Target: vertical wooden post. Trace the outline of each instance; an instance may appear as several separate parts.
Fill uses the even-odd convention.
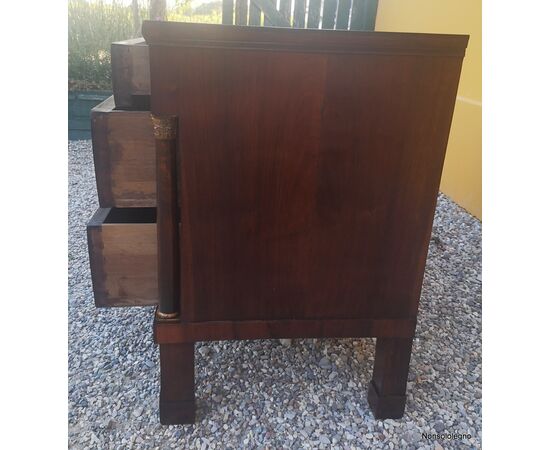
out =
[[[249,25],[252,26],[260,26],[261,24],[261,9],[255,4],[253,0],[251,0],[250,4],[249,15]]]
[[[304,28],[305,26],[305,18],[306,4],[306,0],[296,0],[295,3],[293,22],[293,27],[296,28]]]
[[[238,25],[247,25],[248,19],[248,0],[236,0],[235,9],[235,24]]]
[[[157,312],[157,318],[161,320],[173,320],[178,318],[179,314],[179,226],[177,196],[177,169],[176,164],[177,130],[178,120],[176,116],[159,116],[151,115],[152,119],[156,150],[157,202],[158,281],[159,301]]]
[[[360,31],[365,29],[366,16],[367,6],[365,1],[360,2],[354,1],[352,6],[352,10],[349,29],[352,30],[356,30]]]
[[[323,11],[321,24],[321,28],[326,29],[334,29],[336,20],[336,16],[338,3],[337,0],[324,0]]]
[[[222,5],[222,24],[231,25],[234,23],[234,18],[233,20],[234,12],[234,0],[223,0]]]
[[[412,338],[377,338],[375,359],[373,377],[368,389],[368,401],[376,419],[392,419],[401,418],[404,413],[406,398],[406,388],[412,345]]]
[[[375,27],[377,12],[378,4],[378,0],[369,0],[367,4],[366,11],[365,31],[374,31]]]
[[[348,29],[350,14],[351,4],[351,0],[339,0],[336,20],[336,24],[335,28],[338,30],[346,30]]]
[[[132,12],[132,16],[134,27],[134,37],[138,37],[141,36],[141,20],[139,10],[138,0],[132,0],[131,8]]]
[[[318,29],[320,22],[321,4],[321,0],[310,0],[308,6],[308,10],[307,29]]]
[[[291,0],[280,0],[279,5],[280,3],[279,10],[280,12],[283,17],[287,20],[290,25],[291,23]]]
[[[163,21],[166,20],[166,0],[150,0],[150,19],[153,20]]]

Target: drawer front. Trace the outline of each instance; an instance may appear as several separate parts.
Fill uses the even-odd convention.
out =
[[[111,47],[112,82],[115,104],[118,109],[149,109],[150,101],[150,83],[149,60],[149,50],[143,38],[139,38],[118,42],[114,42]]]
[[[156,207],[156,197],[155,146],[151,120],[149,111],[123,111],[115,109],[112,96],[92,110],[91,118],[92,124],[92,138],[96,180],[100,207]]]
[[[91,219],[87,227],[89,255],[95,303],[96,307],[131,306],[141,306],[156,305],[158,300],[157,275],[157,246],[155,212],[154,208],[137,208],[129,209],[107,208],[100,208]]]

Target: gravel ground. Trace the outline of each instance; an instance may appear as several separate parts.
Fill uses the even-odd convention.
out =
[[[255,448],[283,449],[362,448],[416,449],[423,448],[481,448],[481,223],[444,196],[440,194],[430,248],[410,369],[406,415],[400,420],[376,421],[367,404],[367,388],[373,364],[374,339],[295,340],[289,348],[275,340],[197,343],[196,373],[197,421],[194,426],[160,426],[158,419],[159,369],[158,351],[152,339],[153,308],[133,308],[101,310],[94,308],[86,241],[85,224],[98,206],[97,201],[90,141],[72,141],[69,146],[69,447],[78,449]],[[423,438],[422,433],[451,433],[471,434],[469,439],[436,441]]]

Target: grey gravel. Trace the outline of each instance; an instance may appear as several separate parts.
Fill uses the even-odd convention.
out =
[[[332,365],[329,359],[325,357],[321,359],[319,363],[319,366],[324,369],[328,369],[332,368]]]
[[[196,345],[196,371],[197,421],[194,426],[161,426],[158,421],[158,400],[159,389],[158,350],[152,339],[152,308],[126,308],[102,310],[94,308],[88,260],[85,225],[98,206],[90,141],[71,141],[69,147],[69,446],[75,449],[150,449],[271,448],[275,449],[422,448],[481,448],[481,223],[443,195],[439,196],[421,300],[416,337],[414,341],[405,415],[401,420],[376,421],[371,414],[366,396],[374,359],[374,339],[293,340],[290,346],[275,340],[200,343]],[[471,439],[431,441],[422,437],[422,433],[470,433]]]
[[[286,347],[290,347],[292,344],[292,339],[279,339],[279,340],[281,344],[282,345]]]
[[[442,420],[439,420],[435,422],[434,426],[434,430],[439,433],[444,431],[446,427]]]

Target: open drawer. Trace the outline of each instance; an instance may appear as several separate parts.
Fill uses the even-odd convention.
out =
[[[112,43],[111,50],[112,80],[115,104],[118,109],[135,109],[146,110],[150,109],[150,81],[149,58],[149,49],[143,38],[138,38]]]
[[[157,276],[156,208],[99,208],[87,225],[88,246],[95,303],[97,307],[128,306],[144,306],[157,304],[158,299]]]
[[[91,115],[92,137],[95,171],[99,202],[101,207],[156,207],[156,197],[155,146],[152,123],[149,111],[125,111],[116,109],[112,96],[92,109]]]

